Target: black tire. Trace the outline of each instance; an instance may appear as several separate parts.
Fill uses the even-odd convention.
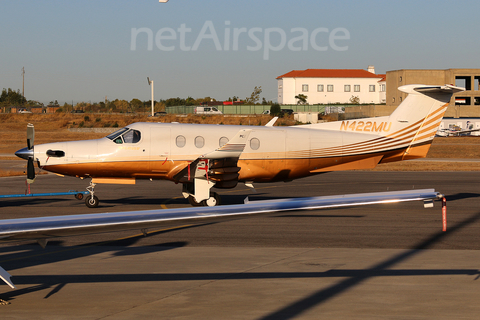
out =
[[[84,197],[85,196],[81,193],[77,193],[76,195],[75,193],[75,198],[78,200],[82,200]]]
[[[195,198],[194,197],[190,195],[189,197],[188,195],[188,200],[191,205],[195,207],[199,206],[203,206],[203,201],[199,202],[196,202]]]
[[[87,197],[86,195],[85,202],[86,206],[90,208],[94,208],[98,207],[99,201],[99,199],[95,196],[88,195]]]

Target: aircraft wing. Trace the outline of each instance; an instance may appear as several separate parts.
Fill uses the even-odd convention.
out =
[[[258,201],[249,202],[245,204],[209,207],[193,207],[173,209],[164,209],[141,211],[133,211],[110,213],[72,215],[0,220],[0,241],[36,240],[45,245],[47,239],[66,236],[81,235],[124,230],[140,229],[187,224],[199,224],[237,219],[288,211],[330,208],[385,203],[390,203],[419,200],[430,201],[444,197],[433,189],[422,189],[417,190],[355,194],[345,195]],[[15,288],[8,273],[0,267],[0,276],[10,287]]]

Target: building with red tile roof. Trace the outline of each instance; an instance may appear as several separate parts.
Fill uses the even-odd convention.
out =
[[[294,97],[302,94],[307,96],[307,103],[312,104],[322,104],[349,103],[354,100],[360,103],[373,103],[371,104],[385,103],[386,79],[384,74],[375,74],[374,67],[370,65],[367,70],[361,69],[317,69],[293,70],[276,78],[278,82],[278,102],[281,104],[298,104],[298,99]]]

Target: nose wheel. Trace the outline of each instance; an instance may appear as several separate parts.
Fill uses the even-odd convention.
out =
[[[90,194],[85,197],[85,203],[88,208],[94,208],[98,207],[99,201],[98,197],[94,195],[94,188],[96,184],[91,181],[89,186],[86,188],[87,190]]]
[[[87,207],[92,208],[94,208],[98,206],[99,202],[99,200],[97,196],[93,196],[89,195],[85,198],[85,203]]]

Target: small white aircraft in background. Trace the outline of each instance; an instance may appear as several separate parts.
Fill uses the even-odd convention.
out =
[[[480,127],[479,129],[473,129],[461,130],[463,129],[456,127],[458,128],[452,128],[442,129],[438,130],[437,134],[435,135],[444,137],[455,136],[459,136],[468,135],[472,132],[475,132],[480,131]]]
[[[183,184],[183,196],[194,206],[214,206],[220,203],[220,196],[210,189],[234,188],[240,181],[253,189],[253,183],[289,181],[311,175],[333,171],[374,168],[377,164],[425,157],[453,94],[465,89],[453,86],[408,85],[398,88],[409,95],[390,116],[285,127],[274,127],[275,118],[265,126],[210,125],[170,123],[133,123],[103,138],[94,140],[63,142],[34,145],[34,126],[27,126],[27,147],[16,152],[17,156],[28,160],[27,177],[31,183],[35,177],[34,162],[42,169],[59,174],[92,179],[87,190],[91,192],[85,199],[87,207],[97,207],[99,200],[93,193],[96,183],[135,184],[136,179],[162,179]]]

